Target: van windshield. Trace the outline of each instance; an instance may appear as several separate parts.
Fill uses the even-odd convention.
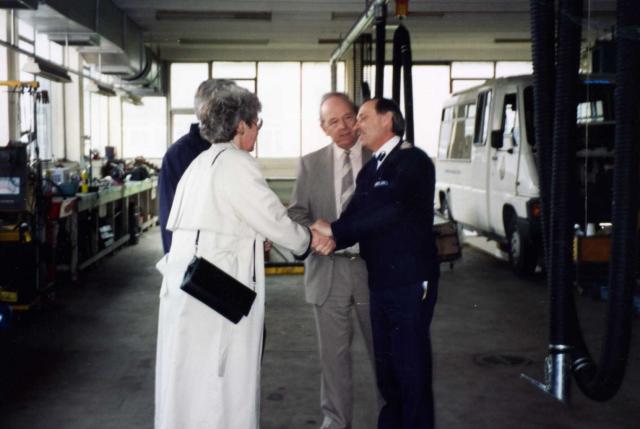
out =
[[[615,86],[609,81],[593,80],[591,81],[583,81],[580,86],[580,90],[578,95],[579,99],[577,106],[577,122],[578,126],[614,125],[615,121],[614,114],[614,94]],[[527,140],[531,145],[535,145],[534,119],[533,85],[525,87],[524,94],[526,129]],[[613,133],[611,137],[613,140]]]

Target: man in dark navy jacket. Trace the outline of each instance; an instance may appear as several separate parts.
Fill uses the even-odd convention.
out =
[[[171,246],[171,231],[166,230],[166,226],[176,189],[181,177],[193,160],[202,152],[208,149],[211,144],[200,136],[199,123],[195,123],[190,126],[189,133],[183,136],[170,146],[164,156],[158,182],[159,198],[159,216],[163,247],[164,253],[168,253]],[[194,108],[196,116],[200,121],[200,111],[203,105],[211,99],[219,89],[235,84],[233,81],[224,79],[209,79],[200,84],[194,98]]]
[[[363,146],[374,152],[372,159],[362,169],[357,179],[355,193],[351,202],[339,219],[330,225],[322,221],[313,227],[322,233],[333,236],[338,248],[345,248],[359,241],[361,256],[365,259],[369,273],[370,303],[376,370],[379,388],[386,402],[378,418],[378,429],[425,429],[434,427],[430,325],[437,297],[439,268],[434,238],[432,231],[435,172],[433,164],[425,152],[400,139],[404,132],[404,120],[396,103],[387,99],[373,99],[364,103],[358,112],[357,126]]]
[[[158,183],[159,193],[159,215],[163,247],[164,253],[168,253],[171,246],[172,233],[166,229],[167,220],[169,215],[178,183],[184,172],[194,159],[202,152],[206,150],[210,147],[210,143],[202,138],[200,135],[198,123],[193,123],[190,127],[189,133],[183,136],[170,146],[163,159]]]

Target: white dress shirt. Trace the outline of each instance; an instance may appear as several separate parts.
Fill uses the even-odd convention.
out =
[[[379,169],[381,165],[392,150],[400,143],[401,139],[399,136],[395,136],[390,139],[381,146],[373,155],[374,158],[377,158],[379,154],[384,152],[385,156],[382,161],[378,160],[377,163],[377,169]]]

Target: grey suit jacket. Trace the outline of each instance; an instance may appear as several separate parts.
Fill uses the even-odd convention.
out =
[[[308,226],[318,219],[322,219],[332,222],[336,220],[336,212],[334,174],[333,143],[301,158],[296,181],[288,211],[290,218],[299,223]],[[312,304],[322,305],[328,297],[332,284],[334,256],[323,256],[312,254],[305,261],[305,293],[306,301]],[[363,166],[372,156],[371,152],[362,148],[362,160]]]

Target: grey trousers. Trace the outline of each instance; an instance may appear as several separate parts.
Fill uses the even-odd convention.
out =
[[[321,305],[313,305],[318,335],[321,370],[321,408],[324,418],[320,429],[347,429],[351,428],[353,400],[352,371],[352,360],[351,349],[354,331],[354,314],[363,336],[371,362],[373,362],[373,353],[367,273],[364,261],[359,258],[352,259],[335,255],[335,260],[332,280],[332,286],[327,300]]]

